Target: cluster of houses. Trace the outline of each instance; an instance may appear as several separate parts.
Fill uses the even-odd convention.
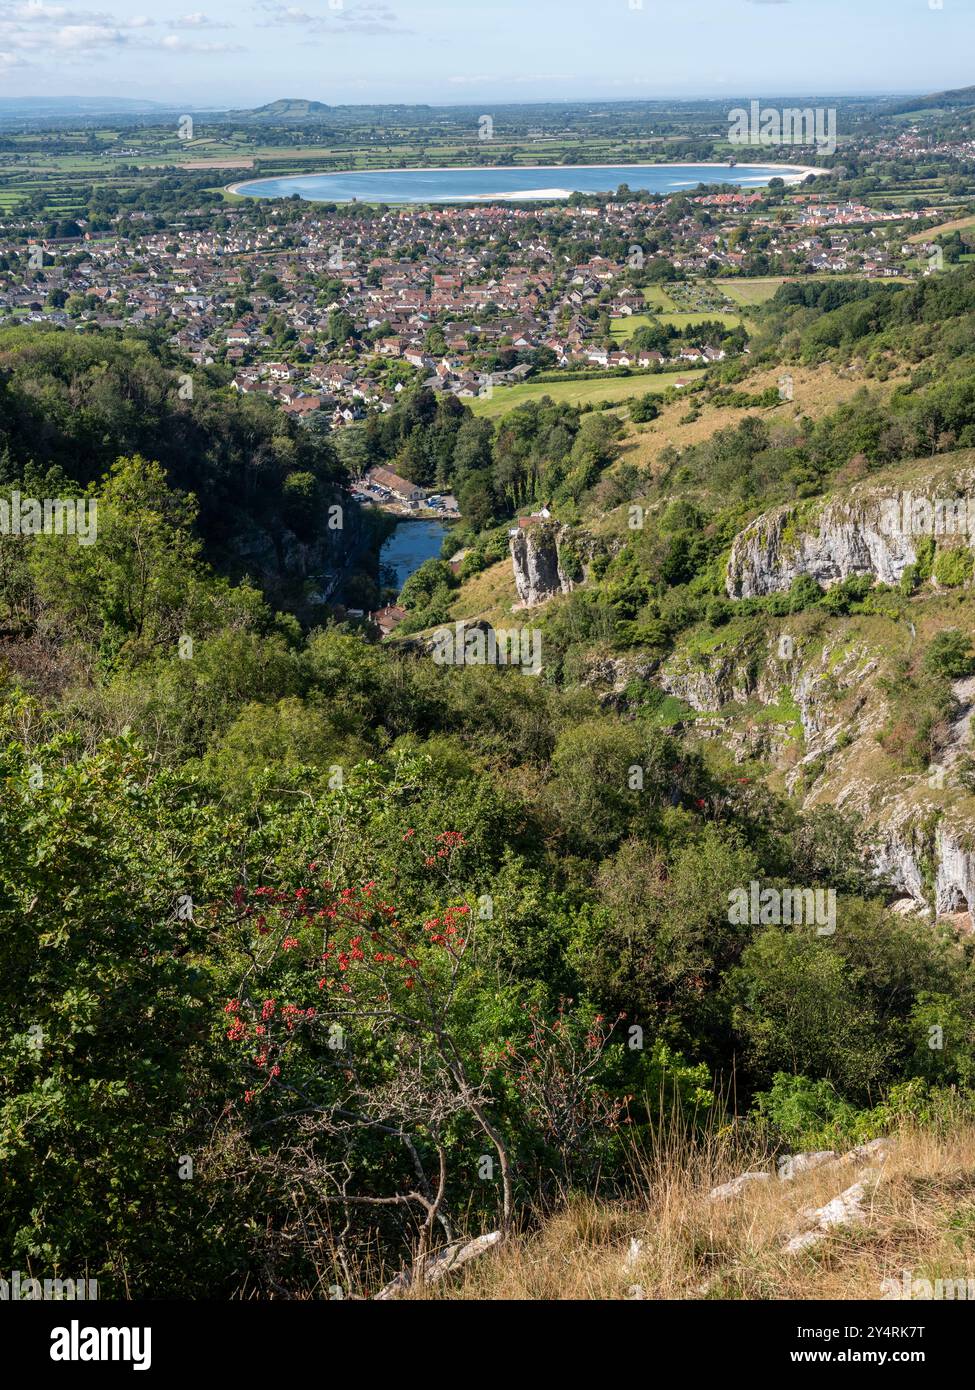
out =
[[[80,237],[26,241],[22,224],[0,224],[0,254],[16,267],[0,274],[0,314],[70,328],[157,325],[190,362],[228,366],[233,390],[267,398],[303,421],[323,415],[337,428],[393,407],[404,388],[419,381],[436,391],[471,399],[522,379],[542,364],[557,369],[643,369],[722,360],[721,344],[680,342],[670,357],[609,342],[604,323],[646,313],[643,295],[630,272],[661,258],[685,277],[746,272],[750,253],[736,231],[763,232],[770,273],[857,273],[880,277],[899,275],[912,254],[901,229],[877,224],[940,217],[938,208],[889,214],[802,188],[791,190],[782,206],[769,210],[756,190],[606,202],[602,206],[398,208],[364,216],[361,209],[267,204],[192,209],[160,231],[149,217],[126,211],[117,232],[95,233],[79,217]],[[351,327],[344,342],[336,339],[336,322]]]
[[[459,506],[455,497],[450,494],[438,494],[420,486],[383,467],[375,466],[353,484],[353,497],[358,501],[404,508],[411,511],[424,509],[438,513],[449,519],[456,519],[459,515]]]
[[[975,161],[975,138],[962,138],[948,139],[929,132],[922,133],[915,124],[892,137],[873,137],[869,145],[872,154],[886,158],[917,160],[934,157],[945,157],[968,161]]]

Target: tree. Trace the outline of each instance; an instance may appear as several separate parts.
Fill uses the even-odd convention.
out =
[[[658,402],[652,394],[648,393],[636,400],[630,408],[630,418],[637,423],[644,423],[656,419],[660,413],[660,408]]]
[[[206,1067],[210,977],[196,964],[206,930],[194,913],[202,864],[207,863],[210,814],[170,774],[155,772],[130,739],[112,740],[87,757],[66,761],[63,740],[26,750],[13,744],[9,722],[4,735],[0,837],[0,1153],[5,1171],[0,1237],[5,1259],[27,1270],[32,1262],[61,1276],[81,1271],[100,1282],[102,1296],[138,1289],[145,1296],[220,1287],[232,1270],[209,1223],[222,1224],[202,1183],[180,1182],[179,1155],[198,1152],[202,1136],[189,1137],[207,1095]],[[199,1240],[200,1246],[188,1270],[184,1252]]]
[[[224,931],[230,931],[241,962],[238,990],[223,1008],[239,1072],[251,1080],[238,1100],[259,1111],[261,1125],[273,1124],[278,1140],[270,1168],[314,1192],[315,1200],[347,1207],[418,1209],[422,1216],[416,1262],[425,1262],[438,1220],[452,1234],[444,1209],[449,1158],[459,1124],[473,1123],[497,1155],[502,1193],[501,1229],[508,1230],[513,1216],[513,1178],[507,1143],[490,1113],[489,1079],[482,1062],[467,1052],[457,1018],[465,979],[470,973],[475,918],[469,903],[455,903],[421,924],[412,920],[373,882],[339,888],[327,878],[298,888],[237,887],[229,912],[219,912]],[[402,1144],[407,1177],[385,1190],[366,1191],[360,1144],[374,1134]],[[464,850],[464,834],[445,830],[422,854],[427,865],[450,874],[450,861]]]
[[[64,619],[101,643],[105,657],[115,656],[122,648],[145,652],[161,645],[175,651],[199,571],[200,542],[191,535],[196,512],[195,500],[168,488],[162,467],[137,456],[118,460],[97,497],[97,543],[88,545],[70,537],[42,536],[34,538],[31,566],[40,599],[53,605]]]
[[[949,629],[935,635],[929,644],[923,659],[923,667],[929,674],[953,680],[966,679],[975,673],[975,657],[970,640],[959,629]]]
[[[345,343],[354,333],[354,323],[348,313],[340,309],[334,309],[329,314],[327,324],[327,334],[329,341],[338,344]]]
[[[736,1030],[748,1050],[749,1068],[759,1084],[769,1082],[776,1072],[784,1071],[833,1081],[843,1095],[862,1103],[885,1077],[893,1052],[892,1043],[884,1037],[871,1010],[857,996],[854,981],[844,967],[842,956],[804,927],[793,931],[773,930],[764,932],[744,953],[741,966],[729,977],[729,991],[734,999],[733,1016]]]
[[[434,557],[425,561],[406,581],[399,595],[399,602],[404,608],[421,610],[427,607],[438,593],[447,591],[456,586],[456,579],[449,564]]]

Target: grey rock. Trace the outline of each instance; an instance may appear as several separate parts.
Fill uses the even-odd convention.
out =
[[[732,1180],[713,1189],[708,1196],[711,1201],[719,1201],[728,1200],[738,1196],[749,1186],[756,1182],[766,1182],[771,1180],[771,1173],[763,1171],[750,1171],[741,1174]]]
[[[806,1209],[800,1213],[800,1221],[812,1229],[793,1234],[784,1246],[785,1253],[796,1254],[821,1242],[833,1229],[857,1223],[864,1217],[863,1207],[868,1194],[868,1185],[866,1181],[858,1181],[820,1208],[816,1209]]]
[[[816,515],[808,515],[789,503],[761,515],[735,538],[728,566],[725,589],[734,598],[754,597],[788,590],[796,578],[805,574],[827,588],[854,575],[868,575],[887,584],[897,584],[907,567],[917,560],[913,537],[886,526],[882,503],[890,495],[877,492],[862,492],[854,496],[829,500]]]
[[[467,1242],[458,1242],[428,1258],[420,1275],[420,1282],[426,1286],[437,1283],[473,1259],[485,1254],[501,1242],[503,1233],[497,1231],[485,1234]],[[375,1301],[388,1301],[396,1298],[414,1285],[415,1277],[413,1270],[403,1270],[375,1296]]]
[[[803,1174],[836,1160],[838,1156],[835,1151],[815,1151],[791,1155],[786,1155],[779,1159],[777,1165],[777,1175],[781,1181],[790,1181]]]
[[[543,521],[514,533],[509,540],[515,582],[521,604],[528,607],[538,606],[557,594],[569,593],[576,585],[564,570],[560,555],[560,549],[568,537],[568,529],[553,521]]]

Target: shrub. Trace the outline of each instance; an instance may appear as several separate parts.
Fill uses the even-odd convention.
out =
[[[973,560],[972,552],[966,548],[954,548],[947,550],[939,550],[934,561],[933,574],[938,584],[944,587],[960,587],[972,578]]]
[[[975,657],[969,639],[957,629],[949,629],[936,635],[929,645],[923,659],[923,667],[928,674],[954,680],[967,678],[975,673]]]
[[[660,415],[660,408],[654,396],[649,393],[634,401],[630,409],[631,420],[638,423],[651,422]]]

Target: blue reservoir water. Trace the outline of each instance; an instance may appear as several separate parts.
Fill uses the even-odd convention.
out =
[[[439,558],[443,540],[447,530],[443,523],[435,520],[399,521],[395,530],[384,543],[380,552],[380,571],[383,582],[392,585],[399,591],[408,578],[429,558]]]
[[[245,196],[276,198],[298,195],[305,200],[341,203],[353,201],[393,203],[452,203],[476,201],[550,201],[567,198],[572,192],[597,193],[613,192],[624,182],[632,188],[667,193],[691,189],[702,183],[725,183],[746,187],[760,187],[777,175],[790,183],[804,177],[807,170],[798,166],[768,165],[675,164],[667,165],[555,166],[524,168],[482,168],[373,171],[302,175],[245,181],[232,186]]]

